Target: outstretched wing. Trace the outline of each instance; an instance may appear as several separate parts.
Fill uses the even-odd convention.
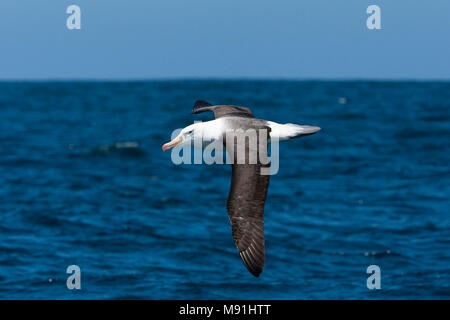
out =
[[[259,161],[255,164],[237,164],[237,145],[238,138],[232,143],[227,144],[227,149],[230,154],[229,148],[234,147],[233,153],[234,157],[234,161],[232,165],[232,176],[229,196],[227,202],[227,207],[229,219],[231,223],[233,237],[242,260],[249,271],[257,278],[264,268],[265,257],[264,224],[263,218],[264,208],[269,182],[269,175],[261,175],[261,168],[264,167]],[[265,153],[267,150],[267,139],[260,142],[258,138],[258,148],[265,148]],[[250,150],[255,149],[245,145],[246,159],[249,159],[248,154]]]
[[[264,206],[269,183],[269,175],[264,176],[260,175],[260,167],[256,165],[233,164],[232,169],[232,178],[230,191],[227,203],[228,216],[232,227],[232,234],[242,260],[247,268],[257,278],[264,268],[265,256],[264,225],[263,218]]]
[[[250,118],[254,118],[254,117],[250,109],[244,107],[228,105],[213,105],[205,101],[197,100],[193,108],[192,113],[196,114],[208,111],[213,111],[216,119],[221,117],[230,116],[236,116]]]

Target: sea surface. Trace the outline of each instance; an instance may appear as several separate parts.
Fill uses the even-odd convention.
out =
[[[0,82],[0,299],[425,299],[450,298],[450,82],[300,81],[257,81],[194,80],[186,81],[86,82]],[[197,120],[212,120],[213,114],[191,115],[191,108],[198,98],[218,104],[234,104],[250,107],[257,117],[283,123],[287,122],[319,126],[323,129],[315,135],[280,143],[280,170],[271,179],[265,210],[266,266],[260,277],[255,279],[242,264],[233,240],[225,206],[232,170],[226,165],[174,165],[170,152],[161,152],[161,145],[169,140],[173,130],[187,126]],[[81,269],[81,289],[68,290],[66,268],[75,264]],[[379,265],[381,289],[368,290],[369,265]]]

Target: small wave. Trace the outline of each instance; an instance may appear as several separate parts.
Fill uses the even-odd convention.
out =
[[[70,150],[70,155],[75,157],[92,156],[105,156],[116,155],[128,157],[141,157],[146,155],[146,152],[141,148],[140,144],[136,141],[126,141],[122,142],[116,142],[112,144],[96,146],[96,147],[88,149],[76,147],[76,146],[72,144],[68,145],[68,149]]]

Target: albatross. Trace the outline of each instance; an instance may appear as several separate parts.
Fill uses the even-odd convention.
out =
[[[256,277],[260,275],[263,269],[265,261],[264,217],[264,208],[269,182],[270,174],[262,174],[262,168],[268,166],[259,159],[253,163],[249,161],[251,151],[256,148],[245,137],[244,140],[234,139],[229,143],[224,143],[227,151],[233,158],[230,190],[226,204],[228,215],[231,225],[233,238],[243,263],[251,274]],[[258,136],[256,149],[264,149],[267,153],[267,143],[277,140],[282,141],[289,140],[313,134],[320,130],[318,126],[300,125],[289,123],[283,124],[255,118],[250,109],[244,107],[232,105],[214,105],[202,100],[197,100],[191,113],[197,114],[209,111],[214,112],[215,120],[195,123],[186,127],[171,141],[162,145],[162,150],[165,151],[178,146],[189,145],[198,137],[205,141],[217,140],[226,141],[225,136],[228,131],[237,131],[244,132],[250,129],[267,133]],[[234,151],[240,147],[244,148],[246,157],[244,162],[238,158],[238,152]],[[239,143],[244,143],[244,146],[238,146]]]

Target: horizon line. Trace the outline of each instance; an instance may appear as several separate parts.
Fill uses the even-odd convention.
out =
[[[0,78],[0,82],[152,82],[187,81],[287,81],[310,82],[394,82],[449,82],[450,78],[400,78],[388,77],[384,78],[380,77],[371,78],[361,77],[351,77],[347,78],[333,77],[306,77],[302,78],[290,77],[143,77],[123,78],[119,77],[115,78],[87,77],[75,77],[71,78],[61,77],[51,77],[47,78]]]

